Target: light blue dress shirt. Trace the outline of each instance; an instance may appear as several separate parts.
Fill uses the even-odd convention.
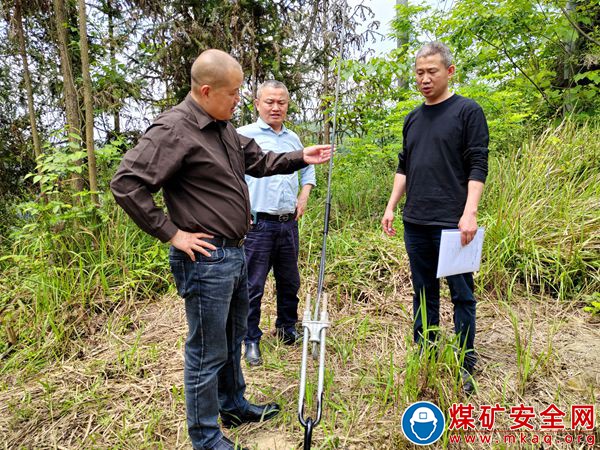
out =
[[[260,178],[255,178],[245,174],[245,178],[249,189],[252,212],[261,212],[276,215],[291,213],[295,211],[298,193],[298,172],[286,175],[276,175]],[[257,122],[238,128],[238,132],[242,135],[254,139],[264,151],[272,151],[278,153],[288,152],[302,149],[303,146],[297,134],[283,126],[279,133],[275,132],[269,125],[259,117]],[[310,165],[299,171],[302,186],[307,184],[316,185],[316,179],[314,166]]]

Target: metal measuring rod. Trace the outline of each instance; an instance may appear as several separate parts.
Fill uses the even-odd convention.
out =
[[[307,294],[306,305],[302,325],[304,330],[298,413],[300,423],[305,428],[304,441],[304,450],[311,449],[312,433],[313,429],[320,422],[322,415],[322,408],[325,366],[326,331],[330,324],[327,309],[328,295],[323,293],[326,253],[326,247],[329,225],[329,220],[331,204],[331,183],[333,164],[333,157],[336,141],[337,111],[339,98],[341,63],[346,30],[342,29],[337,67],[337,73],[331,142],[332,157],[329,162],[327,192],[325,208],[323,239],[319,272],[317,294],[313,311],[311,311],[311,297]],[[312,343],[312,351],[313,359],[319,359],[318,376],[318,384],[316,396],[316,418],[305,417],[304,412],[306,389],[306,377],[309,347],[309,343]]]

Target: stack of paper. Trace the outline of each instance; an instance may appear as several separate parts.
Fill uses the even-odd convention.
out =
[[[477,271],[480,267],[484,234],[484,228],[480,227],[476,233],[475,237],[468,245],[462,246],[461,241],[461,234],[460,230],[442,230],[440,245],[439,258],[437,272],[437,278],[453,275]]]

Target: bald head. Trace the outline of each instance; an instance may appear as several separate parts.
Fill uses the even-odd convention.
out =
[[[208,85],[214,88],[223,86],[233,74],[237,75],[243,73],[240,64],[230,55],[223,51],[215,49],[210,49],[201,53],[193,63],[191,71],[191,85],[193,90],[203,85]]]
[[[191,97],[215,120],[230,120],[240,99],[240,89],[243,82],[243,72],[239,63],[230,55],[220,50],[210,49],[200,54],[193,64],[191,72]]]

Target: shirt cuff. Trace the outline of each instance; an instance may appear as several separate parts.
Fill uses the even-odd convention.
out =
[[[289,156],[294,165],[296,166],[296,170],[298,170],[306,167],[310,165],[304,161],[303,154],[303,149],[299,150],[296,150],[288,153]]]
[[[162,242],[165,243],[171,240],[176,233],[179,229],[175,224],[170,221],[168,221],[157,231],[155,236]]]

